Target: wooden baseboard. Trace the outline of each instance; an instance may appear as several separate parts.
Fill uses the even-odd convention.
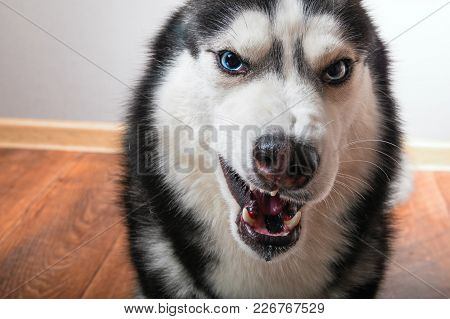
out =
[[[121,138],[124,127],[117,123],[89,122],[77,122],[18,119],[0,119],[0,147],[5,148],[18,148],[74,151],[104,153],[119,153],[121,150]],[[444,170],[450,170],[450,144],[409,143],[405,150],[415,167],[421,169]]]
[[[76,151],[102,153],[116,153],[120,152],[121,138],[122,129],[120,124],[112,123],[84,122],[50,121],[19,119],[0,119],[0,147],[5,148],[49,149],[55,150]]]
[[[419,170],[446,171],[450,171],[450,146],[446,145],[440,145],[436,146],[431,143],[418,145],[414,143],[409,143],[406,148],[406,153],[411,162],[416,169]]]

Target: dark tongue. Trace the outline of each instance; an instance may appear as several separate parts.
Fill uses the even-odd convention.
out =
[[[269,232],[270,233],[275,234],[279,233],[283,231],[284,224],[281,215],[276,215],[274,216],[265,216],[265,223],[266,227]]]
[[[272,197],[272,195],[264,194],[256,190],[251,194],[253,195],[258,207],[258,211],[262,214],[266,216],[274,216],[278,215],[282,213],[285,202],[280,198],[278,194]]]

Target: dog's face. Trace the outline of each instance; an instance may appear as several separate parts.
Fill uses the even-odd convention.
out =
[[[190,3],[184,33],[187,49],[174,59],[170,73],[162,87],[157,99],[165,109],[185,121],[196,130],[202,125],[232,129],[217,129],[217,136],[209,143],[219,164],[215,175],[221,187],[221,195],[229,206],[228,219],[235,239],[251,254],[270,260],[284,253],[296,245],[302,234],[302,213],[306,206],[324,201],[331,192],[345,154],[345,146],[358,136],[357,125],[365,127],[362,136],[376,136],[377,111],[369,68],[366,62],[373,40],[364,12],[357,0],[315,1],[290,0],[258,1],[254,0],[216,1],[197,0]]]

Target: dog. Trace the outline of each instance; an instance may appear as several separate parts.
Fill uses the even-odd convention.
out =
[[[402,137],[396,102],[391,94],[390,63],[387,49],[360,0],[189,0],[173,14],[151,44],[148,63],[143,77],[136,87],[130,104],[125,141],[125,171],[123,179],[123,199],[131,257],[138,276],[137,298],[376,298],[385,271],[393,235],[391,210],[402,161],[401,145]]]

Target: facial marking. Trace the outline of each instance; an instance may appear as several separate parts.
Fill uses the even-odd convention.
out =
[[[274,32],[277,37],[281,39],[291,37],[298,37],[304,32],[305,24],[305,17],[303,13],[303,6],[301,1],[297,0],[280,0],[277,7],[276,12],[274,23]]]
[[[332,52],[343,47],[343,43],[342,36],[339,32],[340,28],[338,23],[334,17],[328,14],[306,14],[301,0],[281,0],[278,5],[273,25],[273,30],[274,37],[280,40],[283,46],[283,70],[284,74],[287,78],[296,76],[299,73],[305,73],[306,70],[305,65],[313,66],[324,55]],[[306,74],[299,74],[304,76]]]
[[[302,43],[305,54],[305,57],[310,64],[315,64],[316,60],[326,54],[332,53],[332,52],[345,46],[342,36],[339,32],[339,24],[331,15],[319,15],[317,16],[313,16],[308,19],[307,30],[303,36]]]
[[[270,51],[272,44],[272,39],[271,24],[268,16],[267,15],[257,11],[245,11],[236,18],[229,31],[227,37],[231,47],[243,56],[251,60],[255,60],[266,55]]]
[[[296,73],[296,66],[298,65],[295,61],[296,52],[298,53],[297,47],[298,49],[298,43],[302,35],[305,31],[305,17],[303,14],[303,7],[300,1],[296,0],[281,0],[278,5],[274,22],[274,31],[275,37],[281,41],[284,47],[283,68],[284,75],[287,77],[293,77]]]

